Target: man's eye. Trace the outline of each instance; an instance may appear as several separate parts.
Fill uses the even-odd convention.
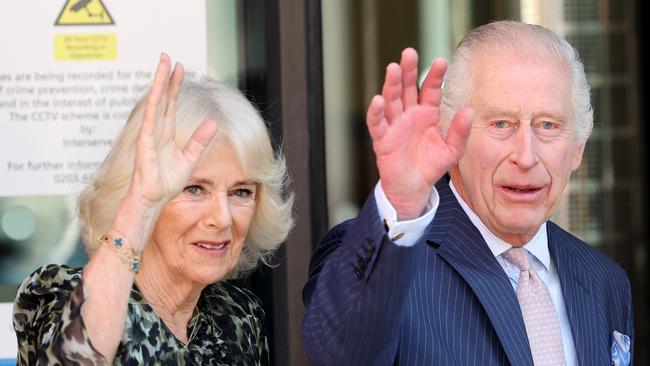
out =
[[[185,187],[184,191],[190,194],[195,195],[201,193],[202,189],[202,187],[197,185],[193,185]]]
[[[541,123],[541,127],[544,129],[553,129],[555,126],[555,124],[551,122],[547,121],[545,121]]]
[[[507,128],[509,125],[510,124],[506,121],[502,120],[499,120],[494,122],[494,126],[497,128]]]

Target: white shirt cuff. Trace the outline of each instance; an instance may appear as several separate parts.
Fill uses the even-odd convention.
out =
[[[383,220],[388,229],[388,236],[396,245],[406,247],[413,246],[423,234],[429,224],[433,220],[439,204],[439,195],[435,187],[432,187],[431,196],[426,208],[426,213],[415,219],[403,221],[397,221],[397,215],[396,211],[387,198],[381,186],[381,180],[375,185],[374,195],[379,215]]]

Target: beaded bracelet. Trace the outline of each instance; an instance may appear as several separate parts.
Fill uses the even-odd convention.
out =
[[[135,250],[127,247],[123,245],[123,239],[117,235],[113,239],[113,244],[109,243],[111,242],[109,235],[105,234],[99,237],[98,240],[102,245],[114,251],[123,261],[129,265],[130,271],[137,273],[140,267],[141,252]]]

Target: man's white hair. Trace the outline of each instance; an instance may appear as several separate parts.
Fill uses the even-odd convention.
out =
[[[548,29],[541,26],[514,21],[497,21],[476,28],[469,32],[461,41],[455,50],[446,75],[442,92],[441,123],[443,130],[447,130],[455,114],[462,108],[468,105],[473,89],[473,65],[481,55],[504,56],[504,62],[508,62],[507,58],[514,54],[524,58],[535,58],[535,60],[557,60],[566,64],[571,77],[572,104],[575,124],[575,140],[579,143],[585,143],[591,133],[593,124],[593,111],[590,98],[590,89],[584,70],[584,66],[577,51],[564,39]]]

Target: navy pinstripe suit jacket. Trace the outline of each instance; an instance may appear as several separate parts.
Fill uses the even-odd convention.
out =
[[[303,321],[303,336],[307,353],[315,365],[532,365],[532,358],[522,317],[515,293],[506,275],[452,193],[446,176],[435,185],[440,195],[440,204],[434,219],[418,244],[411,248],[398,247],[389,240],[378,215],[374,197],[370,197],[357,218],[334,227],[318,245],[310,263],[309,279],[303,291],[306,312]],[[611,333],[616,330],[633,338],[633,329],[630,285],[624,270],[608,258],[549,221],[547,226],[550,252],[558,271],[580,365],[610,365]]]

